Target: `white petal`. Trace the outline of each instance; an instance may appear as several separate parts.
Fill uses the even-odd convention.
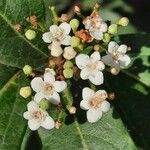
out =
[[[33,131],[37,130],[40,126],[40,122],[36,122],[33,118],[32,120],[29,120],[28,123],[29,128]]]
[[[108,101],[104,101],[101,105],[100,110],[101,108],[101,111],[105,112],[109,111],[110,107],[110,103]]]
[[[100,31],[102,32],[106,32],[107,30],[107,24],[104,22],[103,21],[100,27]]]
[[[89,76],[89,80],[95,85],[99,85],[103,84],[104,81],[103,74],[101,71],[97,71],[96,73],[95,71],[95,74]]]
[[[115,51],[119,48],[119,46],[116,42],[112,41],[111,41],[108,46],[108,52],[111,53]]]
[[[43,122],[42,121],[41,126],[45,128],[46,129],[50,129],[54,128],[55,123],[53,119],[49,116],[47,116]]]
[[[34,91],[36,92],[40,92],[41,90],[41,88],[43,83],[43,79],[39,77],[35,77],[31,82],[31,86]]]
[[[51,51],[51,55],[55,57],[59,57],[63,52],[63,51],[62,47],[61,47],[59,42],[55,41],[53,41],[51,45],[49,47]]]
[[[121,44],[123,45],[120,45],[117,51],[123,53],[124,55],[127,51],[127,45]]]
[[[55,81],[53,85],[54,86],[54,90],[59,93],[60,92],[62,92],[67,86],[66,82],[64,81]]]
[[[98,61],[102,58],[101,57],[99,52],[95,52],[89,57],[96,61]]]
[[[130,63],[131,61],[130,57],[127,55],[125,55],[121,57],[119,63],[120,63],[120,67],[123,68],[127,67]]]
[[[52,41],[51,33],[49,32],[47,32],[43,34],[42,37],[43,41],[47,43],[51,43]]]
[[[76,65],[77,65],[79,69],[81,69],[85,68],[88,63],[89,59],[89,56],[84,54],[80,54],[76,57],[75,62],[76,60]]]
[[[44,98],[46,98],[46,96],[41,92],[37,93],[36,93],[34,97],[34,101],[38,103]]]
[[[109,66],[113,65],[113,62],[112,55],[110,54],[107,55],[102,57],[102,61],[105,62],[103,63]]]
[[[49,72],[45,72],[44,75],[44,80],[45,82],[54,83],[55,82],[55,78],[53,74]]]
[[[65,46],[70,45],[70,42],[71,36],[67,35],[69,36],[67,36],[61,41],[60,41],[62,45],[67,45]]]
[[[98,90],[95,94],[95,96],[100,95],[101,95],[101,97],[104,101],[107,97],[107,92],[104,90]]]
[[[94,96],[95,93],[94,90],[91,89],[87,87],[85,87],[82,91],[82,96],[83,100],[88,100],[93,96]]]
[[[39,110],[39,108],[38,104],[34,101],[30,101],[27,105],[28,110],[29,112],[33,112]]]
[[[98,30],[93,30],[89,32],[91,33],[90,34],[94,39],[98,40],[102,40],[103,36],[103,32],[101,32]]]
[[[32,115],[31,117],[30,112],[26,111],[28,112],[24,112],[23,117],[28,120],[32,118]]]
[[[60,103],[60,97],[58,93],[56,92],[54,92],[52,96],[49,98],[50,102],[56,105]]]
[[[98,61],[96,66],[97,70],[100,70],[101,71],[105,69],[105,66],[103,62],[102,61]]]
[[[89,109],[87,112],[87,120],[92,123],[97,122],[102,116],[102,111],[99,109]]]
[[[57,32],[59,29],[60,28],[56,25],[51,25],[50,27],[50,31],[52,34]]]
[[[71,29],[70,25],[68,23],[64,22],[65,23],[61,23],[59,27],[63,30],[66,35],[68,35],[70,33]]]
[[[80,75],[80,77],[84,80],[88,79],[89,77],[90,72],[87,68],[83,68],[85,69],[81,70]]]
[[[80,105],[81,109],[86,110],[90,109],[89,101],[87,100],[82,100],[80,103]]]

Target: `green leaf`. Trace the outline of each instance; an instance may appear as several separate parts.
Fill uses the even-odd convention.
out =
[[[10,66],[21,68],[26,64],[28,64],[34,67],[38,67],[39,68],[44,65],[45,65],[46,60],[48,59],[48,55],[45,52],[45,48],[47,51],[47,48],[42,44],[41,40],[35,42],[37,43],[36,45],[33,40],[33,42],[29,41],[20,33],[15,31],[14,26],[15,24],[19,23],[24,25],[26,24],[25,19],[26,17],[31,15],[35,15],[40,19],[44,14],[44,4],[42,0],[37,1],[33,0],[27,0],[29,1],[24,0],[20,1],[21,0],[17,0],[11,1],[12,0],[4,1],[6,0],[1,0],[0,9],[0,33],[1,31],[0,38],[0,63],[3,64]]]
[[[26,78],[22,75],[21,76],[20,72],[21,71],[17,72],[4,84],[0,90],[0,134],[0,149],[3,150],[7,150],[11,148],[11,150],[13,150],[20,149],[23,141],[24,140],[24,136],[26,132],[27,127],[26,122],[23,117],[22,115],[26,108],[27,102],[27,100],[23,99],[19,94],[20,87],[28,84],[28,82]]]
[[[82,149],[86,150],[90,149],[95,150],[99,149],[100,150],[107,150],[109,149],[114,150],[118,149],[123,150],[129,149],[127,150],[134,150],[136,149],[133,143],[133,142],[129,136],[127,131],[123,125],[122,122],[114,110],[110,110],[109,113],[104,114],[103,118],[98,122],[93,124],[89,123],[78,123],[78,121],[76,121],[70,124],[64,125],[59,129],[55,129],[51,131],[49,131],[42,129],[39,130],[39,134],[41,138],[43,146],[43,150],[50,150],[52,149],[57,150],[61,150],[66,149],[64,150],[77,149]],[[72,119],[67,119],[69,120],[68,122]]]

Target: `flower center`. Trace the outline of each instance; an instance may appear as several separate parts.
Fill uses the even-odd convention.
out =
[[[118,63],[120,57],[120,53],[115,51],[115,52],[112,53],[112,58]]]
[[[53,94],[53,87],[54,89],[53,85],[47,82],[44,82],[43,86],[42,87],[42,91],[45,95],[49,95]]]
[[[97,62],[90,61],[87,66],[90,70],[91,71],[92,71],[96,70],[97,66]]]
[[[53,38],[57,41],[60,41],[64,39],[64,34],[62,30],[60,29],[59,29],[53,34]]]
[[[45,119],[45,118],[44,114],[40,111],[37,111],[33,113],[32,114],[33,119],[34,119],[39,122],[40,122]]]
[[[100,107],[103,101],[107,98],[107,94],[100,94],[98,95],[97,95],[92,98],[91,99],[89,103],[91,107],[96,109]]]

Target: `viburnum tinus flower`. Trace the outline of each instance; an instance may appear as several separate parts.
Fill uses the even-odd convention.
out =
[[[108,46],[108,53],[107,55],[102,57],[102,60],[106,65],[114,67],[118,70],[120,70],[120,68],[124,68],[128,66],[130,64],[131,60],[129,56],[127,55],[126,54],[128,48],[127,46],[123,44],[119,46],[116,42],[112,41],[111,41]]]
[[[30,129],[34,131],[35,130],[37,130],[40,126],[46,129],[50,129],[54,128],[55,122],[54,124],[54,120],[50,117],[48,113],[40,108],[39,109],[38,103],[37,103],[34,101],[30,101],[27,105],[27,107],[28,111],[24,112],[23,117],[24,115],[24,118],[28,120],[28,125]]]
[[[76,56],[77,52],[70,46],[69,47],[65,47],[64,50],[63,57],[68,60],[70,60],[74,58]]]
[[[87,17],[83,20],[83,24],[84,24],[86,29],[89,30],[91,36],[97,40],[102,40],[103,36],[103,33],[107,31],[107,25],[102,19],[99,15],[100,14],[94,13],[91,14],[91,15]]]
[[[59,43],[58,44],[66,45],[70,45],[70,38],[69,34],[71,30],[71,28],[69,24],[65,22],[63,24],[62,22],[59,26],[55,25],[51,25],[50,27],[50,31],[43,34],[42,39],[45,41],[43,42],[50,43],[51,43],[55,41]]]
[[[105,90],[99,90],[96,92],[91,89],[87,87],[82,90],[82,96],[83,100],[80,102],[80,106],[83,110],[87,110],[87,120],[92,123],[96,122],[102,117],[102,113],[105,112],[107,112],[110,108],[110,104],[107,100],[106,102],[107,94]]]
[[[55,80],[55,76],[47,69],[44,74],[44,78],[43,79],[40,77],[35,77],[31,82],[31,86],[32,88],[36,93],[34,97],[34,100],[39,103],[43,98],[45,98],[54,104],[59,104],[60,102],[60,97],[58,93],[62,92],[66,87],[67,85],[65,81],[57,81]]]
[[[88,55],[84,54],[79,54],[76,58],[76,65],[77,65],[79,69],[81,69],[80,77],[84,80],[89,79],[92,83],[96,85],[100,85],[103,84],[103,75],[102,70],[104,70],[105,66],[103,62],[101,60],[100,62],[101,58],[101,57],[99,52],[95,52],[89,57]]]

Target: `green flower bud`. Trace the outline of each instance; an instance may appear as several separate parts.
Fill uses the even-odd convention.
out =
[[[64,69],[72,68],[73,67],[73,63],[70,61],[66,61],[63,66]]]
[[[26,38],[29,40],[33,40],[36,36],[36,32],[33,30],[30,29],[26,31],[25,34]]]
[[[72,78],[73,76],[73,69],[68,68],[63,70],[63,74],[65,78]]]
[[[48,109],[49,107],[49,103],[47,99],[43,98],[39,103],[40,108],[44,110]]]
[[[70,45],[73,47],[77,47],[80,43],[80,39],[78,37],[72,36],[70,40]]]
[[[118,24],[122,26],[127,26],[129,23],[129,19],[127,17],[123,17],[119,20]]]
[[[26,87],[22,87],[20,90],[20,95],[24,98],[28,98],[31,94],[32,92],[30,87],[28,86]]]
[[[84,45],[83,44],[79,44],[77,48],[80,50],[78,51],[82,51],[84,49]]]
[[[103,42],[108,43],[109,42],[111,38],[110,34],[106,33],[105,33],[103,37]]]
[[[76,19],[72,19],[69,24],[70,24],[71,28],[72,28],[73,32],[76,32],[79,26],[79,21]]]
[[[28,65],[26,65],[23,67],[23,71],[25,75],[31,75],[33,70],[32,71],[32,67]]]
[[[111,24],[108,29],[108,33],[113,34],[117,33],[118,26],[116,25],[118,24]]]

